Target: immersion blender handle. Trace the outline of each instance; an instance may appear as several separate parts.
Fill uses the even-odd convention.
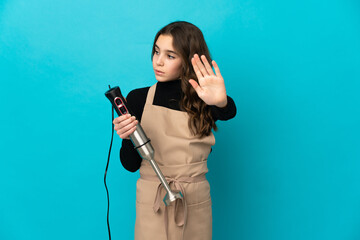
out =
[[[154,151],[150,143],[150,140],[146,135],[143,129],[139,123],[138,123],[134,132],[129,136],[135,148],[139,153],[141,157],[147,160],[149,160],[153,157],[154,153]],[[127,114],[131,114],[131,110],[125,105],[126,101],[122,94],[121,93],[120,89],[117,85],[116,87],[111,88],[107,91],[106,91],[105,95],[109,100],[115,109],[115,110],[119,116]],[[142,149],[141,147],[145,145],[149,145],[147,147]]]

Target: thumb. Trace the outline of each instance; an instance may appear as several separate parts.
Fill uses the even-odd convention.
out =
[[[195,80],[191,79],[190,78],[189,82],[196,92],[199,94],[202,89],[201,88],[197,82]]]

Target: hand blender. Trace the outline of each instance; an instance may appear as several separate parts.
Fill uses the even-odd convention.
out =
[[[136,130],[131,134],[130,133],[130,138],[135,148],[143,159],[148,160],[150,164],[154,170],[160,181],[167,192],[163,200],[166,206],[170,205],[174,201],[177,199],[183,199],[183,194],[179,191],[172,191],[168,183],[162,173],[157,164],[154,160],[154,150],[150,142],[150,140],[146,135],[141,126],[139,122],[136,126]],[[119,87],[114,87],[105,92],[105,96],[109,99],[119,116],[129,113],[129,111],[125,104],[125,100],[122,95]]]

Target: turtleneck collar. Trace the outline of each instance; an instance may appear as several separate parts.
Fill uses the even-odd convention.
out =
[[[178,79],[176,80],[169,81],[163,82],[159,82],[158,80],[157,86],[161,87],[162,88],[172,88],[170,89],[176,88],[180,88],[181,86],[181,84],[180,79]]]
[[[182,95],[181,85],[181,81],[179,80],[171,80],[173,81],[161,82],[157,82],[157,86],[153,103],[156,105],[165,106],[172,109],[179,110],[180,110],[179,103],[180,100]]]

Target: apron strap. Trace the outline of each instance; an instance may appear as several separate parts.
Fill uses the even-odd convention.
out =
[[[175,203],[174,210],[174,221],[178,227],[182,227],[182,235],[181,239],[184,239],[184,233],[187,221],[187,210],[186,195],[185,190],[181,182],[186,183],[194,183],[203,181],[207,180],[205,175],[194,177],[182,177],[175,179],[176,178],[165,177],[169,185],[171,184],[176,188],[174,189],[180,191],[183,195],[183,199],[176,199],[174,205]],[[161,183],[158,184],[156,196],[154,202],[153,209],[156,214],[159,211],[161,202],[161,195],[162,197],[161,190],[165,188],[163,188]],[[168,240],[168,210],[166,206],[165,207],[164,216],[164,220],[166,235]],[[156,181],[160,181],[157,177],[153,175],[140,175],[145,180]],[[180,202],[181,200],[181,206]]]
[[[146,99],[146,103],[144,104],[152,105],[153,103],[154,98],[155,94],[155,90],[156,90],[157,83],[153,85],[149,88],[148,93]]]

